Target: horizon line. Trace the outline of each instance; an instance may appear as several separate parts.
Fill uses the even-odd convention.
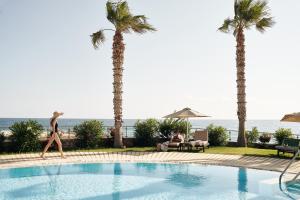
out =
[[[0,117],[0,119],[48,119],[52,117],[50,117]],[[201,118],[189,118],[189,120],[237,120],[238,122],[238,119],[228,118],[203,118],[199,117]],[[106,120],[113,120],[113,118],[89,118],[85,117],[79,118],[70,117],[64,118],[65,117],[60,117],[60,119],[87,119]],[[151,117],[147,118],[124,118],[122,119],[129,120],[144,120],[153,118],[156,119],[167,119],[165,118],[160,118]],[[265,119],[257,118],[258,119],[250,118],[252,119],[248,119],[245,121],[254,120],[276,120],[280,121],[280,119],[264,118]]]

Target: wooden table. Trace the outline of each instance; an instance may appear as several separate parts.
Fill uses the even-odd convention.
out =
[[[183,142],[179,144],[179,150],[182,151],[186,149],[189,151],[193,150],[192,149],[192,147],[190,143],[188,142]]]

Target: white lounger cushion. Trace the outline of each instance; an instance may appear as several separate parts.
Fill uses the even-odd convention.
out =
[[[199,146],[208,146],[208,141],[197,140],[195,141],[190,141],[190,143],[192,147]]]

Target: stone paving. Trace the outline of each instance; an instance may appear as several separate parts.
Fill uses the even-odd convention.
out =
[[[33,166],[50,165],[73,163],[82,163],[115,162],[145,162],[168,163],[194,163],[208,165],[220,165],[227,166],[244,167],[256,169],[275,171],[282,171],[287,165],[290,160],[288,159],[284,159],[264,157],[233,155],[214,154],[202,153],[176,152],[104,152],[65,152],[66,159],[60,158],[59,153],[46,153],[46,159],[41,159],[38,153],[4,155],[0,155],[0,168],[9,168]],[[296,161],[289,170],[290,173],[296,173],[300,172],[300,161]]]

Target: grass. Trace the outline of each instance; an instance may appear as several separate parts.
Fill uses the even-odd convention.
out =
[[[258,156],[267,157],[277,157],[277,150],[271,149],[265,149],[249,147],[246,148],[242,147],[227,147],[223,146],[221,147],[210,147],[209,149],[205,149],[205,153],[212,154],[216,154],[237,155]],[[144,152],[149,152],[156,151],[156,148],[152,147],[134,147],[130,148],[123,149],[115,148],[106,148],[90,149],[86,150],[86,149],[81,150],[77,150],[77,151],[90,152],[127,152],[133,151]],[[294,155],[292,154],[287,153],[283,155],[281,153],[281,158],[290,158]],[[199,151],[193,151],[193,153],[197,153]],[[177,151],[175,150],[171,150],[175,152]]]
[[[256,156],[269,157],[278,157],[277,154],[277,150],[273,149],[265,149],[249,147],[245,148],[246,147],[210,147],[210,148],[205,150],[205,153],[216,154],[238,155]],[[291,158],[293,155],[294,154],[286,153],[284,155],[280,154],[280,158]]]
[[[237,155],[258,156],[267,157],[277,157],[277,150],[271,149],[265,149],[249,147],[246,148],[242,147],[227,147],[223,146],[225,147],[210,147],[209,149],[205,149],[205,153],[212,154],[216,154]],[[130,152],[134,152],[132,151],[139,152],[151,152],[156,151],[156,147],[133,147],[129,148],[124,148],[126,149],[118,148],[104,148],[88,149],[72,150],[70,151],[81,152]],[[283,155],[281,154],[280,158],[290,158],[294,155],[292,154],[287,153]],[[8,155],[15,154],[17,153],[0,153],[0,155]],[[193,151],[193,153],[199,153],[197,152],[199,151]],[[203,153],[201,152],[203,151],[199,152],[200,153]],[[172,150],[175,151],[177,150]],[[67,152],[69,151],[64,151]]]
[[[266,156],[272,156],[277,155],[277,151],[272,149],[263,149],[248,147],[247,148],[243,147],[212,147],[210,148],[205,150],[205,153],[220,154],[239,155],[247,155]]]

